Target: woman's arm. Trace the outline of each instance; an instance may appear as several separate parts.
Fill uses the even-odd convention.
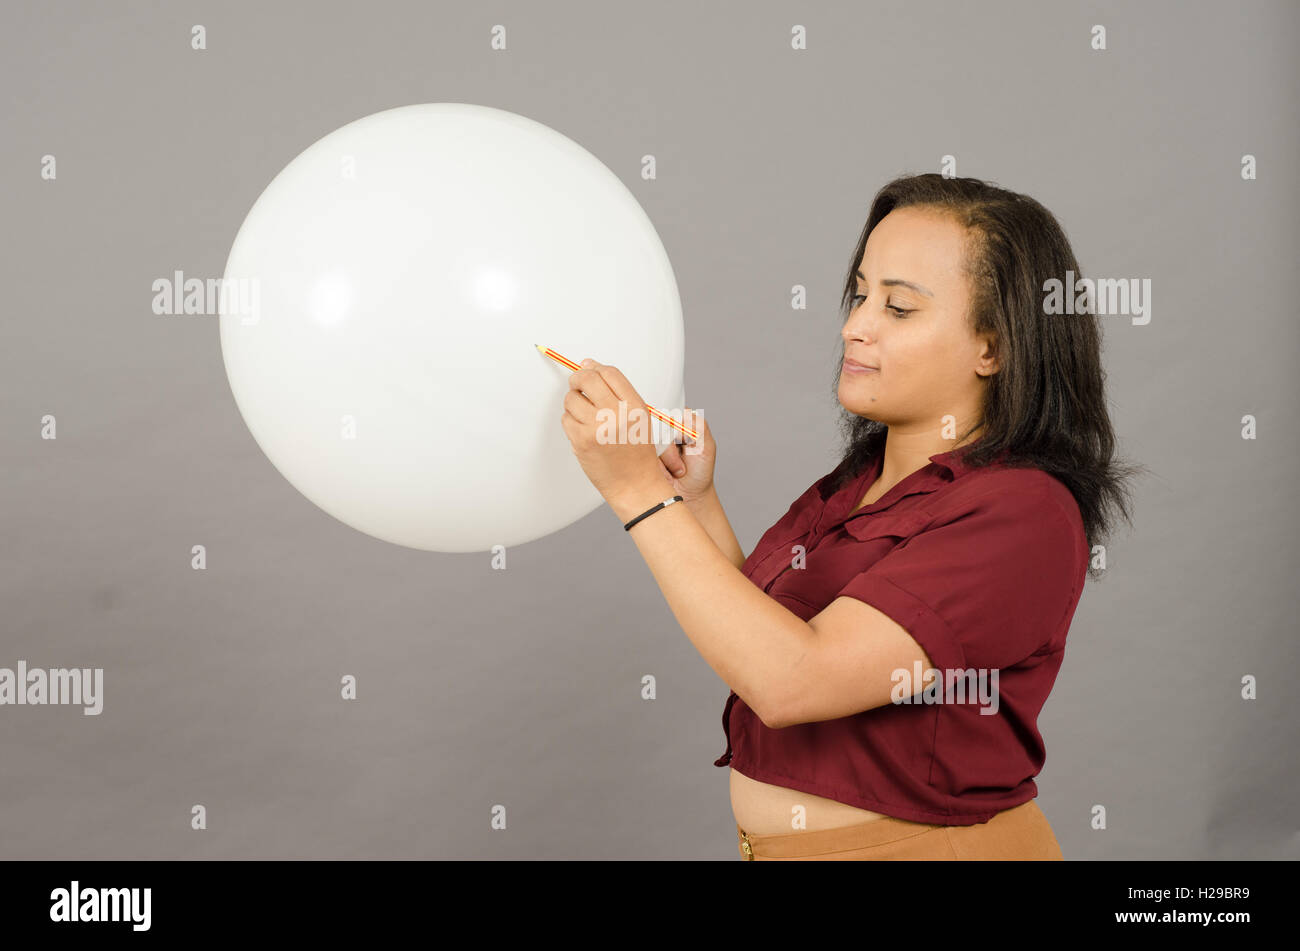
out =
[[[639,522],[629,531],[681,627],[710,666],[770,728],[778,729],[797,724],[841,717],[894,702],[899,672],[930,669],[932,660],[910,632],[880,610],[851,596],[840,597],[808,623],[801,619],[738,572],[708,537],[697,517],[683,505],[671,505]],[[662,499],[664,488],[654,483],[607,500],[617,517],[625,523]],[[937,617],[926,629],[949,631]],[[916,682],[907,695],[925,688]]]
[[[711,485],[705,494],[697,499],[687,501],[686,506],[696,517],[709,536],[730,562],[738,568],[743,566],[746,556],[736,537],[718,497],[714,486]]]
[[[709,665],[769,727],[783,726],[781,706],[774,701],[793,671],[797,670],[813,647],[813,628],[747,579],[714,542],[692,510],[683,504],[670,505],[637,523],[630,532],[680,626]],[[658,476],[606,498],[619,521],[627,522],[660,501],[669,489]],[[721,514],[721,505],[715,506],[714,515]]]
[[[709,462],[707,424],[700,421],[701,452],[688,461],[669,457],[670,470],[638,424],[650,415],[643,401],[619,369],[584,359],[582,368],[571,374],[561,423],[582,469],[623,524],[647,513],[629,531],[680,626],[712,669],[768,725],[783,723],[780,705],[769,700],[784,691],[783,683],[812,650],[813,628],[768,595],[741,572],[734,559],[741,554],[717,501],[699,506],[724,543],[719,545],[684,502],[648,511],[673,495],[687,496],[664,478],[667,470],[674,479],[683,472]],[[606,428],[611,418],[633,420],[632,411],[637,413],[631,432],[611,438]]]

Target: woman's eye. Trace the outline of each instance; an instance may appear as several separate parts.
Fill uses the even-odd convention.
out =
[[[900,307],[896,307],[892,304],[885,304],[889,311],[893,311],[898,320],[906,320],[907,316],[912,311],[905,311],[905,309]],[[851,305],[850,311],[858,307],[858,301],[867,299],[867,294],[855,294],[848,300]]]
[[[895,312],[895,316],[899,319],[905,319],[907,314],[911,311],[892,305],[886,305],[888,309]],[[856,294],[851,299],[851,309],[857,308],[857,302],[866,299],[866,295]]]

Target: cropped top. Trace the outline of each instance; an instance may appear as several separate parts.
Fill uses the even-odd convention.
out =
[[[1064,483],[1042,470],[991,465],[972,469],[955,450],[931,456],[929,464],[904,478],[875,502],[854,510],[882,470],[880,455],[837,493],[826,491],[838,468],[811,485],[764,535],[741,567],[746,578],[803,620],[809,621],[838,597],[852,597],[873,606],[901,625],[924,650],[937,674],[923,674],[913,690],[929,681],[933,686],[911,702],[893,702],[841,718],[770,729],[733,690],[721,716],[728,747],[714,765],[730,767],[751,778],[910,821],[949,825],[973,825],[1035,797],[1046,752],[1036,722],[1062,663],[1067,633],[1085,581],[1090,553],[1078,504]]]

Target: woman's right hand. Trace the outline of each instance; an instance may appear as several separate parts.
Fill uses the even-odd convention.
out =
[[[684,501],[691,502],[704,496],[712,489],[716,455],[716,443],[702,414],[691,409],[683,409],[682,423],[699,434],[699,440],[693,440],[684,434],[678,433],[683,439],[688,440],[688,445],[678,444],[671,445],[660,457],[661,468],[675,495],[681,495]]]

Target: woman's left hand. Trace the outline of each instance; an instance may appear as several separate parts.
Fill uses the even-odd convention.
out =
[[[656,421],[636,391],[616,367],[603,365],[589,359],[582,361],[583,368],[572,373],[564,402],[563,427],[574,453],[586,475],[601,494],[618,511],[620,500],[662,495],[670,487],[664,476],[654,439]],[[620,401],[625,407],[620,413]]]

